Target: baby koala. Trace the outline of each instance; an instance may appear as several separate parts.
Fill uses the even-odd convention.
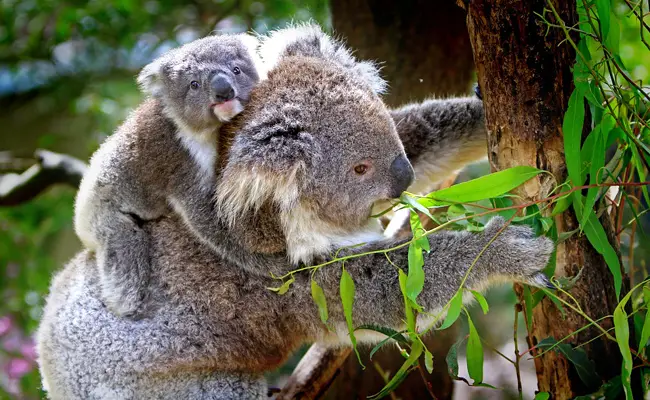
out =
[[[210,241],[192,223],[211,217],[215,184],[215,166],[220,126],[242,111],[249,99],[251,90],[264,74],[257,52],[258,40],[249,34],[207,36],[170,51],[142,69],[137,82],[149,96],[101,146],[91,158],[89,171],[82,180],[75,204],[75,230],[84,245],[96,253],[103,302],[116,315],[137,318],[146,317],[148,292],[147,288],[151,273],[148,235],[142,228],[143,222],[163,217],[172,212],[180,214],[193,232],[205,241]]]

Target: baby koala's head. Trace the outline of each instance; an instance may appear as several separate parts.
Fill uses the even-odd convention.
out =
[[[139,84],[144,92],[159,99],[163,104],[166,112],[182,130],[192,133],[200,133],[213,130],[242,111],[249,99],[251,90],[263,74],[261,61],[256,53],[258,41],[255,37],[247,34],[227,35],[223,34],[199,39],[167,52],[151,63],[143,68],[137,79]]]

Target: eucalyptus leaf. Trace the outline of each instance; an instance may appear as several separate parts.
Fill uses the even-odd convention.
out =
[[[645,348],[649,339],[650,339],[650,308],[646,309],[646,313],[643,325],[641,336],[639,342],[639,353],[643,353],[642,352]]]
[[[458,290],[450,302],[450,305],[443,323],[437,330],[442,330],[446,329],[452,325],[456,321],[460,315],[462,309],[463,301],[462,290]]]
[[[409,343],[406,339],[401,333],[402,332],[395,332],[395,333],[385,338],[376,345],[373,348],[369,354],[369,359],[373,360],[372,359],[373,355],[380,349],[385,345],[393,340],[403,344],[409,344]],[[362,327],[360,327],[356,329],[362,329]]]
[[[476,202],[477,201],[496,197],[509,192],[544,171],[528,166],[517,166],[502,171],[496,172],[491,174],[430,193],[427,197],[444,204]]]
[[[424,275],[423,264],[424,266],[423,250],[416,245],[416,242],[411,242],[408,251],[408,273],[406,281],[406,295],[413,303],[417,304],[417,297],[422,292],[424,285]]]
[[[605,142],[601,128],[598,126],[592,131],[591,135],[595,135],[593,150],[591,157],[590,180],[589,185],[596,185],[599,183],[598,176],[601,172],[600,169],[603,168],[605,161]],[[600,188],[598,186],[589,188],[584,205],[584,212],[579,225],[584,226],[587,222],[587,221],[595,212],[594,208]]]
[[[624,302],[621,302],[616,308],[614,312],[614,324],[616,340],[618,344],[623,360],[621,372],[621,380],[626,397],[626,399],[633,399],[633,395],[631,387],[631,376],[633,365],[631,351],[629,345],[629,330],[627,314],[623,308]]]
[[[359,326],[354,330],[371,330],[382,334],[392,339],[401,344],[408,345],[411,343],[408,340],[403,334],[406,331],[397,331],[391,328],[377,325],[364,324],[364,325]]]
[[[433,356],[426,348],[425,351],[425,367],[427,371],[431,374],[433,371]]]
[[[468,290],[470,291],[481,307],[482,310],[485,315],[489,310],[489,306],[486,299],[485,298],[480,292],[473,290]]]
[[[603,41],[606,41],[610,30],[610,15],[611,11],[610,0],[596,0],[596,6],[598,13],[598,19],[600,23],[601,37]]]
[[[560,214],[567,210],[571,205],[572,204],[573,198],[570,194],[565,197],[560,197],[557,201],[552,211],[551,215],[552,217]]]
[[[458,364],[458,349],[465,339],[466,338],[462,337],[451,346],[446,356],[446,361],[448,368],[449,375],[453,380],[458,378],[459,365]]]
[[[585,112],[584,103],[584,97],[579,90],[574,90],[570,97],[568,107],[563,120],[563,130],[565,155],[568,173],[574,187],[582,185],[581,174],[581,159],[580,155],[582,132],[584,121]]]
[[[609,31],[605,40],[605,44],[614,57],[616,62],[621,66],[624,67],[624,65],[619,55],[620,53],[620,45],[621,31],[620,24],[616,16],[612,14],[612,18],[610,18],[610,22]]]
[[[407,376],[410,370],[417,362],[423,351],[423,345],[418,341],[413,343],[410,354],[408,358],[388,383],[383,387],[379,393],[368,397],[368,399],[379,399],[384,397],[394,390]]]
[[[266,288],[277,293],[281,295],[285,294],[289,289],[291,285],[295,282],[295,278],[292,274],[289,280],[284,281],[282,285],[274,288],[268,287]]]
[[[544,339],[537,344],[537,347],[541,349],[553,348],[553,351],[563,355],[568,360],[572,363],[576,370],[580,379],[587,388],[595,389],[600,386],[601,380],[597,372],[595,363],[589,358],[583,348],[576,348],[567,343],[559,343],[555,338],[549,337]]]
[[[561,232],[558,236],[558,238],[556,242],[556,245],[562,243],[570,238],[580,231],[579,227],[578,229],[572,230],[573,231]]]
[[[426,215],[431,219],[433,220],[434,219],[427,208],[412,197],[405,193],[401,196],[400,200],[405,203],[409,205],[414,209],[421,212]]]
[[[357,356],[360,365],[365,369],[365,367],[361,360],[357,347],[356,337],[354,333],[353,318],[352,320],[354,298],[355,296],[355,285],[353,280],[347,270],[343,269],[340,281],[340,294],[344,313],[348,329],[349,336],[354,350]]]
[[[318,308],[319,313],[321,320],[323,324],[327,325],[328,319],[328,311],[326,299],[323,290],[316,281],[312,279],[311,284],[311,294],[314,301]]]
[[[416,335],[416,324],[415,315],[412,306],[411,302],[407,294],[406,281],[407,283],[407,275],[400,269],[398,270],[399,276],[399,283],[400,287],[404,300],[405,313],[408,331],[410,336]],[[414,337],[411,339],[415,339]]]
[[[620,297],[622,282],[622,276],[620,263],[617,253],[609,242],[605,231],[596,215],[592,214],[587,220],[586,224],[582,228],[592,246],[603,256],[614,278],[615,289],[617,298]],[[583,213],[582,202],[582,197],[578,192],[574,192],[575,199],[573,203],[574,209],[579,220],[582,220]]]
[[[423,233],[427,233],[426,232],[422,225],[421,221],[417,213],[413,211],[411,211],[409,218],[410,223],[413,236],[418,239],[415,240],[417,246],[426,251],[430,253],[430,245],[428,237]]]
[[[477,332],[471,319],[468,314],[469,336],[466,349],[467,365],[469,375],[474,381],[474,385],[482,383],[483,377],[483,361],[484,355],[481,340]]]
[[[647,181],[646,170],[640,155],[637,148],[634,144],[630,144],[630,149],[632,153],[632,159],[633,163],[638,175],[641,182]],[[642,192],[647,204],[650,204],[650,197],[648,191],[648,187],[645,185],[641,186]]]

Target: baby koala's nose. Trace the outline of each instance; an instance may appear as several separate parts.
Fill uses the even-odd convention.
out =
[[[211,80],[211,85],[215,99],[219,102],[225,102],[234,98],[235,96],[235,92],[230,82],[227,78],[222,75],[217,75]]]

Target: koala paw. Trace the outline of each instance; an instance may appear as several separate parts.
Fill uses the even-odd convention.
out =
[[[547,265],[554,250],[554,244],[549,238],[542,236],[536,237],[534,232],[529,226],[511,225],[505,228],[505,220],[500,217],[495,217],[489,221],[484,230],[485,240],[489,241],[498,234],[496,238],[488,248],[489,274],[511,278],[516,281],[538,287],[555,288],[542,271]]]
[[[476,83],[474,87],[474,92],[477,97],[481,100],[483,100],[482,93],[480,87],[478,83]]]

